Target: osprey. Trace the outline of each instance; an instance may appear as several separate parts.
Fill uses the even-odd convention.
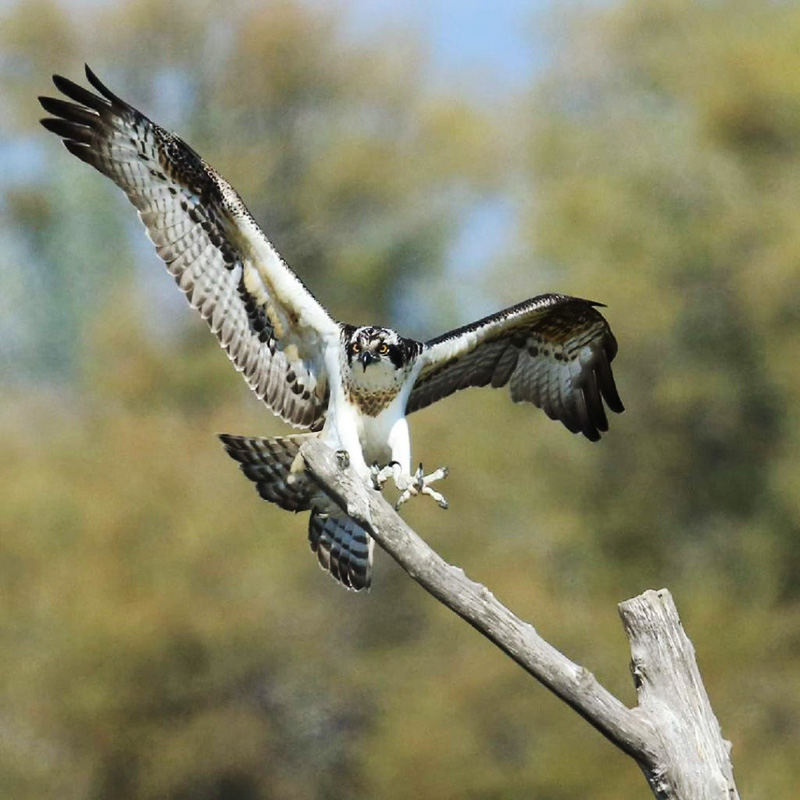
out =
[[[421,466],[413,473],[407,415],[464,388],[476,386],[509,387],[513,402],[529,401],[573,431],[595,442],[608,427],[604,404],[613,412],[623,411],[610,366],[618,348],[615,338],[594,302],[559,294],[541,295],[423,343],[384,327],[357,327],[336,321],[285,263],[253,219],[236,191],[186,143],[157,125],[105,87],[87,66],[86,77],[98,95],[63,77],[53,76],[54,85],[71,101],[40,96],[41,106],[53,116],[42,120],[43,126],[61,137],[68,151],[114,181],[132,201],[157,251],[192,306],[197,309],[254,392],[277,415],[306,434],[268,438],[221,435],[225,448],[265,499],[291,511],[310,511],[309,539],[322,567],[350,590],[370,587],[373,539],[306,477],[298,451],[306,436],[319,436],[330,448],[348,453],[350,464],[377,489],[391,476],[400,492],[398,506],[414,495],[427,494],[446,508],[445,498],[430,485],[447,474],[443,467],[425,476]]]

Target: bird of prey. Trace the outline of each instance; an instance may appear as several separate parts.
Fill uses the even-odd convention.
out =
[[[421,466],[412,473],[408,415],[468,386],[509,387],[512,401],[533,403],[572,432],[595,442],[608,427],[604,404],[613,412],[623,411],[610,366],[618,345],[597,303],[560,294],[543,294],[422,343],[380,326],[354,326],[337,321],[313,296],[269,242],[234,189],[184,141],[156,124],[104,86],[87,66],[85,76],[97,94],[61,76],[53,76],[54,85],[68,100],[40,96],[41,105],[52,116],[41,121],[45,128],[61,137],[68,151],[117,183],[135,207],[162,261],[254,392],[278,417],[307,433],[273,438],[221,435],[226,450],[265,499],[291,511],[310,511],[308,537],[322,567],[346,587],[357,591],[370,587],[373,539],[306,477],[298,451],[306,436],[319,436],[331,449],[347,452],[350,464],[377,489],[391,476],[400,493],[398,505],[415,495],[427,494],[446,508],[445,498],[431,485],[447,473],[442,467],[425,476]]]

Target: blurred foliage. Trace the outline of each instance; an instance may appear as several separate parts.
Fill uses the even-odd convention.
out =
[[[631,506],[641,506],[654,539],[652,553],[661,565],[673,560],[703,575],[711,563],[723,567],[722,574],[768,599],[794,599],[800,590],[799,484],[776,479],[775,470],[800,476],[795,464],[800,422],[797,410],[800,380],[785,368],[800,343],[800,273],[797,247],[800,206],[800,132],[796,122],[800,91],[795,43],[800,32],[800,9],[771,4],[731,3],[723,12],[715,5],[674,2],[622,9],[599,19],[601,32],[582,23],[569,28],[572,45],[536,97],[537,121],[529,155],[540,189],[531,216],[540,253],[562,267],[576,291],[599,293],[611,305],[631,360],[640,374],[627,398],[647,435],[632,443],[617,440],[601,452],[614,470],[598,493],[583,496],[590,507],[605,506],[609,528],[603,538],[618,559],[639,558],[632,548],[646,520],[631,515]],[[645,508],[636,500],[652,498]]]
[[[405,517],[449,560],[462,566],[629,704],[635,701],[615,603],[649,587],[669,586],[676,599],[733,756],[741,796],[791,798],[800,779],[800,465],[800,377],[793,364],[800,342],[800,181],[800,9],[785,3],[632,2],[552,15],[553,64],[512,113],[476,109],[466,98],[429,92],[425,47],[406,33],[366,44],[346,35],[346,16],[326,4],[231,2],[223,20],[211,4],[138,2],[71,7],[38,0],[8,10],[0,26],[3,125],[25,168],[6,170],[0,202],[0,350],[5,389],[0,407],[0,551],[3,678],[0,696],[0,796],[18,798],[488,798],[638,798],[650,795],[635,765],[419,589],[380,552],[370,595],[348,595],[318,570],[305,542],[305,521],[260,502],[212,437],[215,432],[276,434],[284,430],[247,391],[200,323],[185,312],[122,198],[34,127],[51,71],[74,76],[85,56],[112,88],[188,139],[234,184],[288,260],[339,318],[360,322],[368,308],[407,331],[396,301],[415,273],[443,274],[459,218],[493,192],[519,192],[519,236],[486,272],[486,290],[516,299],[551,289],[603,300],[621,345],[615,371],[628,410],[595,447],[496,392],[463,393],[413,418],[415,454],[429,466],[450,463],[447,515],[425,502],[410,503]]]

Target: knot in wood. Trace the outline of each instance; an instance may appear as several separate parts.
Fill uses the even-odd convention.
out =
[[[630,663],[630,669],[633,679],[635,688],[638,690],[642,687],[646,674],[644,664],[638,659],[634,658]]]

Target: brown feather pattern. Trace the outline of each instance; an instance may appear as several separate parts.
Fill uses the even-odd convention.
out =
[[[331,390],[323,361],[326,346],[336,338],[343,347],[356,328],[335,322],[273,249],[232,187],[181,139],[158,126],[107,89],[86,66],[86,77],[98,94],[56,75],[53,83],[67,99],[40,97],[41,106],[52,115],[41,124],[61,138],[67,150],[117,183],[137,209],[157,252],[192,306],[196,308],[248,384],[274,412],[292,425],[317,431],[323,427]],[[474,386],[508,387],[513,402],[531,402],[571,430],[595,441],[608,427],[606,411],[623,412],[611,368],[618,345],[596,302],[550,293],[536,297],[424,343],[395,336],[400,345],[389,352],[397,370],[395,383],[387,388],[355,381],[342,351],[343,392],[364,416],[377,416],[403,388],[410,372],[420,367],[405,410],[408,414],[462,389]],[[222,435],[225,448],[265,499],[291,511],[310,511],[308,538],[322,568],[354,591],[370,587],[373,542],[369,535],[321,492],[302,471],[293,472],[304,435],[267,438]]]
[[[313,499],[318,491],[303,472],[292,473],[291,469],[303,442],[310,434],[268,438],[239,436],[221,433],[220,437],[228,454],[239,463],[240,468],[245,476],[256,484],[256,489],[262,498],[286,510],[297,512],[309,510]]]
[[[422,356],[424,363],[408,400],[407,413],[411,413],[463,388],[490,385],[497,388],[509,385],[513,402],[530,402],[539,407],[552,419],[559,420],[572,432],[579,432],[594,442],[609,428],[604,406],[617,413],[625,410],[616,388],[610,365],[617,351],[616,341],[605,319],[594,307],[600,304],[564,295],[550,294],[537,297],[426,342]]]
[[[42,120],[44,127],[60,136],[69,151],[114,181],[124,191],[137,210],[158,253],[191,304],[198,311],[252,389],[276,414],[297,427],[320,429],[328,402],[328,389],[314,330],[307,338],[313,345],[303,352],[301,335],[291,338],[296,355],[289,357],[286,346],[289,336],[277,334],[273,320],[280,322],[284,334],[295,333],[283,322],[292,316],[292,309],[284,309],[273,296],[259,299],[248,289],[248,270],[254,269],[247,239],[255,223],[238,195],[200,156],[180,139],[160,127],[108,90],[87,67],[85,74],[99,96],[59,75],[54,77],[55,86],[74,103],[47,97],[40,98],[41,106],[54,117]],[[293,274],[300,290],[307,291]]]

